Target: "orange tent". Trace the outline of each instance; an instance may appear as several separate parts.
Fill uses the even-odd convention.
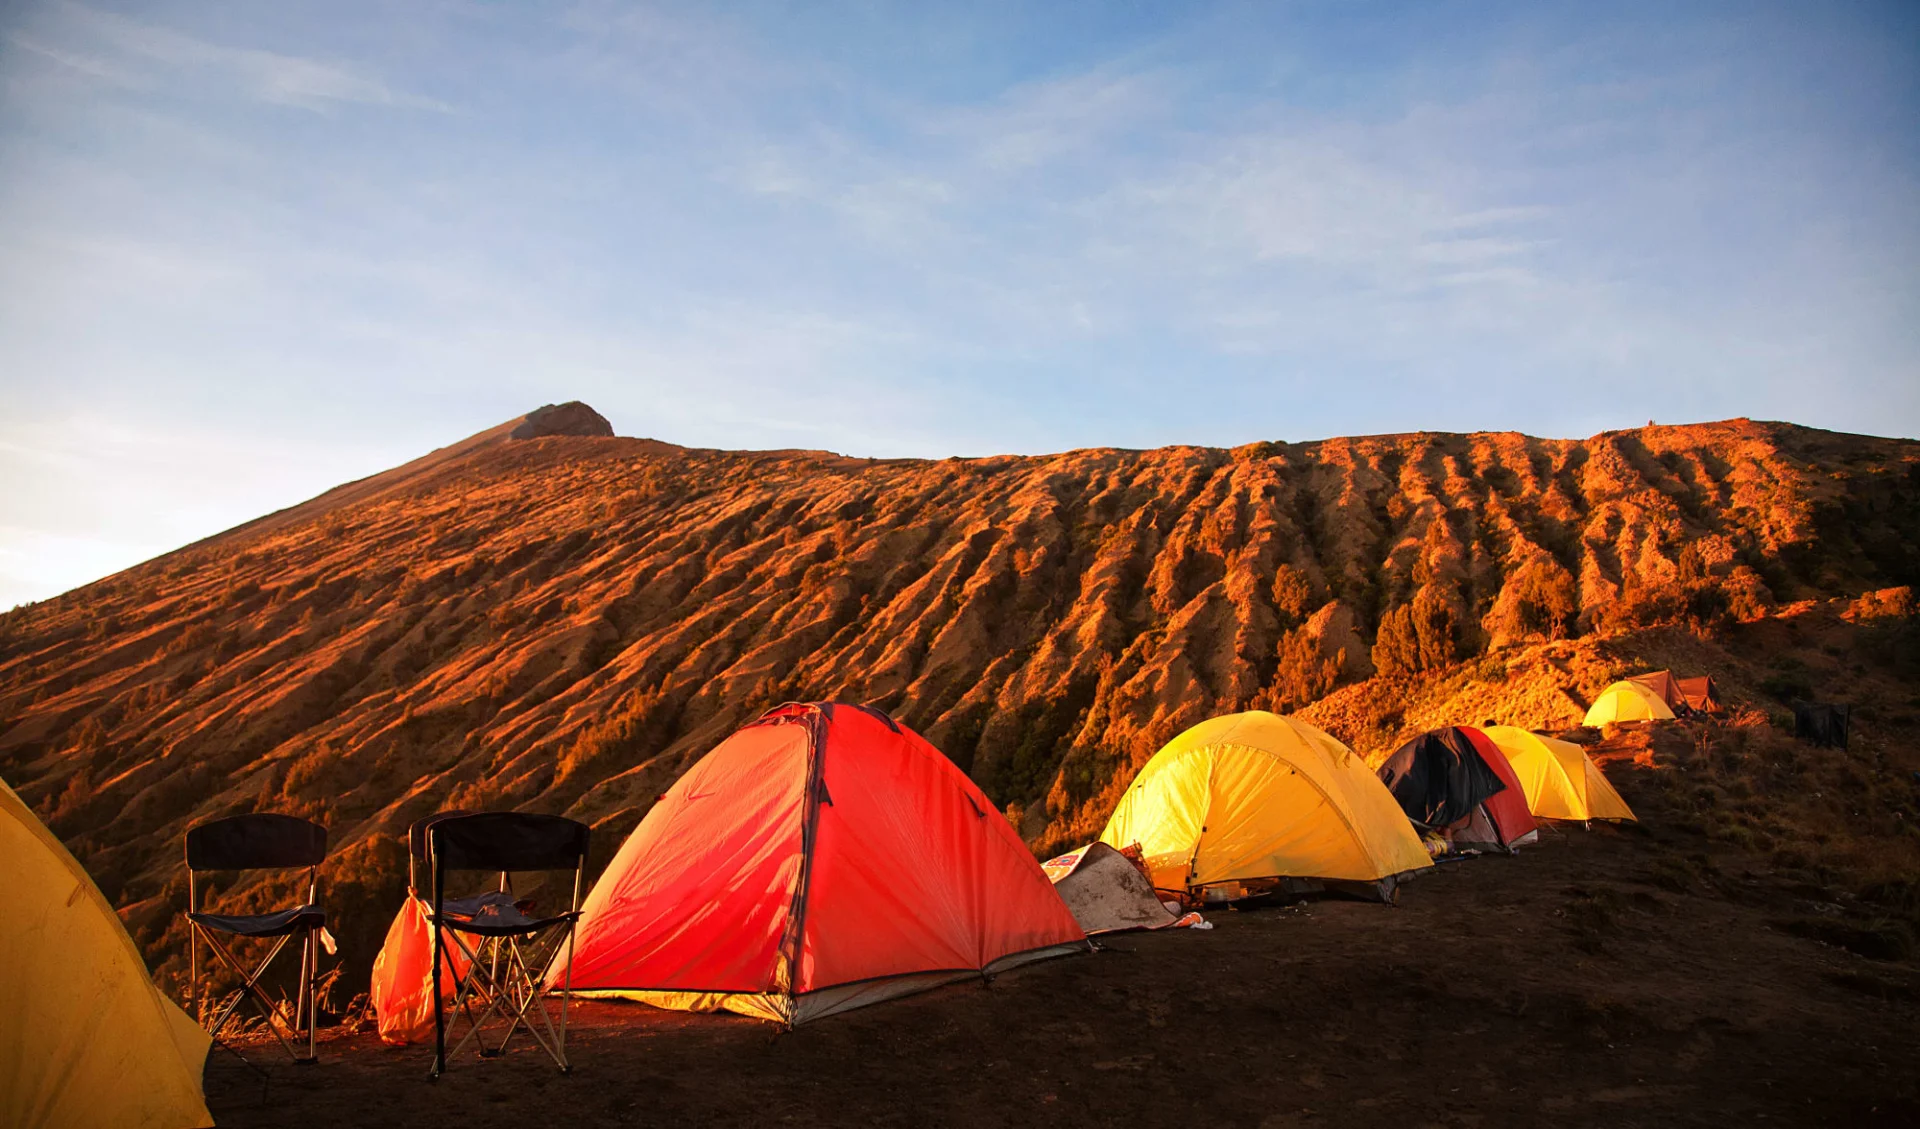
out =
[[[691,1010],[727,1009],[789,1025],[1068,951],[1085,944],[1084,933],[1014,829],[964,773],[922,737],[876,710],[815,702],[778,707],[724,741],[689,770],[648,812],[584,903],[570,974],[573,991]],[[548,984],[565,984],[569,969],[557,966]]]

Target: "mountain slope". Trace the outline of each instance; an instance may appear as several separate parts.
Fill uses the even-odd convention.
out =
[[[1788,601],[1843,597],[1920,580],[1920,444],[1739,420],[1551,441],[1510,434],[1380,436],[1307,443],[941,460],[869,460],[805,451],[724,452],[615,437],[588,408],[554,434],[512,424],[0,620],[0,771],[71,842],[147,943],[165,946],[179,897],[179,837],[190,820],[261,806],[324,820],[378,935],[404,867],[392,836],[437,807],[513,805],[574,814],[621,836],[690,761],[763,708],[794,697],[872,701],[928,734],[1044,845],[1097,828],[1116,782],[1184,725],[1252,703],[1294,709],[1351,683],[1418,679],[1476,659],[1663,623],[1751,620]],[[1522,722],[1580,707],[1581,686],[1542,659]]]

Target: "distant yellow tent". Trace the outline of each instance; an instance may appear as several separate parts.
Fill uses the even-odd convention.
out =
[[[1584,725],[1598,727],[1614,722],[1673,719],[1675,715],[1657,691],[1638,682],[1620,681],[1609,685],[1599,696],[1587,712]]]
[[[0,913],[0,1085],[0,1123],[14,1129],[197,1129],[215,1124],[203,1099],[201,1077],[210,1036],[154,987],[143,960],[111,906],[77,862],[10,788],[0,781],[0,859],[5,859],[5,910]]]
[[[1637,820],[1630,808],[1580,746],[1511,726],[1491,726],[1482,730],[1508,759],[1524,790],[1530,811],[1537,817],[1571,820]]]
[[[1139,842],[1156,887],[1182,891],[1269,879],[1293,878],[1370,883],[1385,897],[1399,876],[1431,866],[1430,858],[1398,804],[1372,771],[1339,741],[1308,723],[1259,710],[1212,719],[1185,731],[1157,753],[1138,773],[1099,838],[1115,848]]]

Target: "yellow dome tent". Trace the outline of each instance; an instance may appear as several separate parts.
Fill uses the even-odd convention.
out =
[[[1644,720],[1671,720],[1676,716],[1657,691],[1638,682],[1620,681],[1612,684],[1604,689],[1587,712],[1584,724],[1591,727],[1599,727],[1609,723]]]
[[[114,911],[81,866],[10,788],[0,781],[0,859],[6,859],[5,910],[0,913],[0,1101],[0,1123],[15,1129],[197,1129],[215,1124],[203,1099],[201,1075],[211,1038],[153,985],[143,960]]]
[[[1628,805],[1580,746],[1511,726],[1490,726],[1481,730],[1507,757],[1525,793],[1530,811],[1537,817],[1570,820],[1637,820]]]
[[[1138,772],[1099,839],[1116,848],[1139,842],[1156,887],[1171,890],[1231,889],[1275,879],[1303,879],[1370,884],[1377,895],[1388,898],[1398,877],[1431,866],[1430,858],[1395,799],[1364,762],[1337,740],[1306,722],[1261,711],[1218,717],[1187,730],[1163,748]]]

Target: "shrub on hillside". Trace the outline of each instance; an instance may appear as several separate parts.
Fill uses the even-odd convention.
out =
[[[1434,586],[1419,589],[1412,601],[1389,610],[1382,618],[1372,655],[1376,669],[1385,674],[1415,673],[1450,665],[1463,657],[1458,612],[1453,601]]]
[[[1283,630],[1292,630],[1304,622],[1310,611],[1313,595],[1311,583],[1305,574],[1293,566],[1283,564],[1277,569],[1272,586],[1272,599]]]
[[[596,725],[586,728],[559,761],[557,779],[565,782],[590,769],[597,769],[603,776],[632,767],[670,742],[674,710],[659,686],[651,690],[630,692],[612,714]]]
[[[1721,586],[1728,598],[1729,614],[1737,621],[1750,621],[1764,617],[1773,605],[1772,593],[1758,572],[1748,565],[1736,565]]]
[[[1573,577],[1556,562],[1549,561],[1540,566],[1528,569],[1519,580],[1515,610],[1518,624],[1525,633],[1556,640],[1567,637],[1573,628],[1578,612],[1577,590]]]
[[[1328,694],[1338,683],[1342,667],[1339,657],[1324,656],[1320,640],[1297,628],[1284,636],[1278,647],[1278,662],[1273,682],[1255,700],[1256,707],[1284,714],[1305,706]]]
[[[1521,564],[1509,574],[1483,625],[1495,647],[1531,640],[1555,640],[1570,637],[1574,632],[1578,617],[1578,591],[1574,577],[1557,561],[1543,554]]]
[[[1918,610],[1912,588],[1903,586],[1865,593],[1852,602],[1848,611],[1857,620],[1894,619],[1914,616]]]
[[[1638,629],[1667,626],[1685,626],[1711,634],[1729,625],[1735,617],[1733,600],[1719,582],[1712,579],[1647,583],[1629,583],[1615,599],[1595,610],[1591,619],[1594,629],[1602,635],[1615,635]]]

